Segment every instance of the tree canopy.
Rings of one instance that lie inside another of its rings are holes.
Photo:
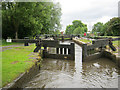
[[[72,23],[72,25],[68,25],[66,28],[65,33],[68,34],[82,34],[86,32],[87,32],[88,28],[87,30],[87,25],[83,23],[79,20],[74,20]]]
[[[61,18],[61,8],[59,3],[47,2],[2,2],[2,37],[5,38],[9,37],[16,38],[22,38],[26,36],[33,36],[39,34],[46,34],[59,32],[59,31],[61,28],[60,20]]]
[[[94,24],[92,31],[93,32],[98,32],[102,33],[103,25],[104,24],[100,22],[96,22],[98,23]]]
[[[109,21],[104,24],[100,22],[98,22],[95,24],[94,25],[92,31],[93,33],[100,32],[100,35],[104,35],[113,36],[119,36],[120,34],[120,30],[119,32],[120,28],[120,18],[116,17],[113,18],[109,20]]]

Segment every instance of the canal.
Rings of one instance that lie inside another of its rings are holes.
[[[115,63],[109,60],[110,59],[102,58],[98,59],[84,62],[82,62],[82,48],[76,44],[75,45],[75,60],[65,60],[49,59],[45,59],[43,60],[41,69],[39,73],[35,76],[34,76],[32,80],[25,85],[25,88],[118,88],[118,80],[119,70]],[[64,44],[68,43],[69,42],[65,42]]]

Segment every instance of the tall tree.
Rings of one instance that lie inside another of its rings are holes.
[[[73,25],[68,25],[66,28],[65,33],[68,34],[73,34],[74,29]]]
[[[101,35],[103,32],[103,23],[99,22],[95,23],[97,24],[94,24],[92,31],[93,32],[99,32]]]
[[[94,25],[94,29],[93,27],[92,32],[100,32],[100,35],[104,35],[115,36],[119,36],[120,34],[120,30],[119,32],[120,28],[120,18],[116,17],[113,18],[109,20],[109,21],[104,24],[100,22],[99,22],[95,24]]]
[[[88,28],[87,30],[87,25],[83,23],[79,20],[74,20],[72,23],[72,25],[68,25],[66,28],[66,32],[65,30],[66,34],[82,34],[86,32],[87,32]]]
[[[3,5],[3,14],[2,12],[3,17],[3,27],[6,27],[4,24],[9,20],[8,26],[14,30],[15,34],[15,38],[17,39],[18,38],[18,34],[19,30],[21,24],[26,25],[26,26],[30,24],[30,20],[31,18],[29,17],[32,17],[32,13],[33,13],[31,9],[32,8],[34,8],[35,4],[36,3],[29,3],[31,2],[26,3],[22,2],[4,2]]]
[[[115,36],[119,36],[120,34],[120,18],[116,17],[113,18],[109,20],[111,21],[108,21],[107,31],[106,29],[107,36],[108,35]]]
[[[55,32],[56,30],[60,30],[61,26],[60,22],[61,14],[61,9],[59,3],[47,2],[3,2],[2,5],[2,14],[3,18],[2,22],[3,28],[3,38],[7,38],[8,36],[13,38],[14,36],[17,40],[17,38],[23,38],[25,36],[32,36],[37,34],[41,34]]]

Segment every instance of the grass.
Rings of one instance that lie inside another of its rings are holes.
[[[2,52],[0,52],[0,89],[2,86]]]
[[[118,38],[120,36],[97,36],[99,37],[103,37],[114,38]]]
[[[113,43],[113,45],[120,47],[120,41],[112,41]]]
[[[81,41],[85,43],[91,43],[92,45],[92,41],[87,39],[78,39]]]
[[[22,73],[29,69],[34,63],[33,60],[29,59],[31,52],[33,52],[33,51],[35,47],[36,46],[32,44],[32,45],[25,47],[26,46],[14,47],[13,49],[9,49],[2,52],[2,87],[6,85],[12,81]],[[33,54],[32,58],[34,56]]]
[[[0,45],[0,46],[4,46],[13,45],[23,44],[22,43],[18,43],[10,42],[6,42],[6,40],[4,38],[2,41],[2,45]]]
[[[72,38],[64,38],[64,40],[68,40]],[[62,38],[59,38],[59,40],[62,40]]]

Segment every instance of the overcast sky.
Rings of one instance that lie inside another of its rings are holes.
[[[110,20],[110,19],[114,17],[118,17],[118,1],[120,1],[120,0],[55,0],[56,2],[60,2],[62,10],[61,25],[62,23],[62,31],[64,31],[65,30],[67,25],[72,24],[72,21],[75,20],[80,20],[84,23],[87,24],[88,28],[88,30],[91,30],[93,25],[97,22],[99,21],[105,23]]]

